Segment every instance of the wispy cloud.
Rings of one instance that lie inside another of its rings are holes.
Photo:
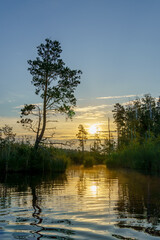
[[[94,114],[90,112],[91,113],[84,113],[80,115],[74,117],[77,119],[81,119],[84,120],[82,119],[88,120],[92,120],[101,119],[99,118],[103,117],[103,112],[102,114],[99,112],[94,113]]]
[[[76,100],[81,101],[87,100],[84,98],[79,98]]]
[[[108,109],[112,106],[110,104],[108,108],[108,106],[109,105],[103,105],[101,106],[97,106],[97,108],[91,106],[83,108],[80,108],[78,112],[76,112],[76,114],[75,118],[81,120],[79,119],[84,120],[98,120],[106,118],[106,115],[110,115],[112,112],[112,111]]]
[[[6,124],[12,127],[13,127],[13,132],[14,132],[18,134],[24,133],[25,132],[24,129],[22,129],[21,125],[16,122],[20,119],[16,117],[1,117],[0,115],[0,127],[4,126]]]
[[[94,106],[80,107],[75,108],[75,112],[89,112],[99,110],[110,107],[114,106],[112,105],[97,105],[99,106]]]
[[[13,103],[16,101],[13,99],[3,99],[5,100],[0,100],[0,104],[5,104],[10,103],[8,104]]]
[[[80,106],[76,108],[75,109],[76,114],[75,119],[76,119],[80,121],[85,121],[89,120],[88,121],[92,120],[96,121],[104,119],[108,115],[110,116],[112,112],[113,111],[111,111],[114,105],[112,104],[100,104],[102,105],[92,106],[92,105],[81,107]]]
[[[20,109],[24,107],[24,105],[21,105],[13,107],[15,109]]]
[[[22,99],[23,98],[24,100],[25,96],[26,95],[20,94],[16,94],[12,92],[8,91],[10,92],[6,92],[8,93],[5,95],[6,96],[2,98],[4,99],[0,99],[0,104],[13,103],[17,101],[18,99]]]
[[[25,106],[24,105],[21,105],[13,107],[15,109],[21,109]],[[42,103],[33,103],[33,105],[42,106]]]
[[[116,96],[112,96],[100,97],[95,98],[97,99],[118,99],[125,98],[129,98],[136,97],[144,95],[142,94],[138,95],[128,95]]]
[[[121,104],[124,106],[128,106],[133,105],[134,101],[132,100],[130,101],[128,101]]]

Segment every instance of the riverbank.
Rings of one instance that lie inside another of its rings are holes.
[[[5,173],[6,172],[36,172],[34,173],[41,172],[64,172],[68,165],[74,164],[79,165],[83,165],[86,167],[91,167],[95,164],[105,164],[105,159],[100,153],[83,152],[75,150],[62,149],[51,147],[42,146],[36,151],[30,144],[20,143],[12,143],[8,142],[8,143],[0,147],[0,171]]]
[[[124,147],[111,153],[107,158],[106,163],[107,167],[116,168],[126,168],[131,169],[140,170],[144,171],[148,173],[155,173],[160,174],[160,146],[159,141],[155,141],[149,140],[145,142],[144,141],[141,145],[140,143],[136,141],[132,141],[128,146],[124,146]]]
[[[97,152],[83,152],[71,149],[62,149],[51,147],[45,147],[47,146],[40,147],[36,152],[31,144],[17,143],[9,143],[5,145],[0,147],[0,172],[6,173],[7,172],[30,172],[34,173],[43,172],[65,172],[65,171],[69,165],[82,165],[85,167],[91,167],[98,164],[106,164],[108,168],[124,168],[144,171],[148,173],[153,173],[160,174],[160,146],[159,141],[147,141],[141,144],[133,140],[131,143],[118,150],[114,150],[114,151],[107,155],[101,154]]]
[[[51,171],[58,172],[63,172],[65,171],[70,160],[65,154],[51,147],[41,147],[37,150],[34,149],[30,144],[18,143],[9,143],[5,145],[2,147],[1,145],[0,154],[0,171],[3,172],[53,172]]]

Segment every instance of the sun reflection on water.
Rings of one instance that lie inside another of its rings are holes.
[[[102,166],[98,166],[87,169],[75,166],[72,166],[66,173],[55,177],[51,176],[36,176],[29,178],[23,175],[19,176],[9,175],[0,182],[0,234],[2,239],[35,239],[50,238],[59,239],[81,239],[85,240],[110,239],[134,239],[144,239],[148,240],[160,236],[160,226],[159,222],[160,216],[160,195],[158,191],[160,179],[159,177],[153,177],[133,172],[121,170],[110,170]]]
[[[93,196],[96,196],[98,192],[98,186],[94,185],[92,185],[91,187],[90,185],[90,190]]]

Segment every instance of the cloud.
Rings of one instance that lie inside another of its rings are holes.
[[[98,118],[94,115],[95,116],[91,115],[93,116],[89,116],[89,114],[83,114],[75,117],[76,119],[80,119],[85,120],[83,119],[88,120],[95,120]]]
[[[121,104],[124,106],[128,106],[133,105],[134,101],[130,100],[132,101],[128,101]]]
[[[22,98],[24,99],[25,95],[20,94],[16,94],[12,92],[8,91],[10,92],[7,92],[7,93],[3,99],[0,99],[0,104],[10,103],[14,103],[15,102],[19,99],[23,99]]]
[[[138,95],[129,95],[115,96],[111,96],[103,97],[99,97],[95,98],[100,100],[103,99],[114,99],[127,98],[136,97],[144,95],[142,94]]]
[[[12,99],[8,100],[8,103],[14,103],[16,101],[14,100],[10,100]]]
[[[3,99],[5,100],[0,100],[0,104],[13,103],[16,101],[13,99]]]
[[[16,117],[0,117],[0,127],[4,126],[6,124],[12,127],[13,127],[13,132],[15,132],[19,134],[21,131],[22,133],[22,128],[20,124],[19,124],[16,122],[20,119]]]
[[[113,104],[107,105],[109,104],[101,104],[103,105],[91,106],[91,105],[84,107],[77,107],[75,110],[76,114],[75,119],[80,120],[78,121],[97,120],[95,121],[106,118],[107,114],[108,115],[110,116],[112,112],[111,109],[113,108]]]
[[[106,118],[106,115],[111,115],[109,114],[113,112],[106,110],[107,111],[103,111],[99,110],[100,111],[88,112],[84,112],[76,114],[75,118],[77,119],[86,120],[99,120],[103,118],[103,119]]]
[[[24,107],[24,105],[20,105],[12,108],[16,109],[20,109]]]
[[[12,108],[16,109],[21,109],[25,106],[23,105],[20,105]],[[32,103],[33,105],[42,106],[42,103]]]
[[[83,101],[87,99],[81,98],[76,99],[79,101]]]
[[[112,107],[114,105],[97,105],[99,106],[94,106],[80,107],[75,108],[75,112],[89,112],[102,109],[109,107]]]

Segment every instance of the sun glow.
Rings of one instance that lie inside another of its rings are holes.
[[[96,185],[92,185],[90,188],[92,195],[96,195],[98,190],[98,187]]]
[[[89,133],[91,134],[95,134],[100,130],[98,126],[95,124],[93,126],[92,124],[89,128]]]

